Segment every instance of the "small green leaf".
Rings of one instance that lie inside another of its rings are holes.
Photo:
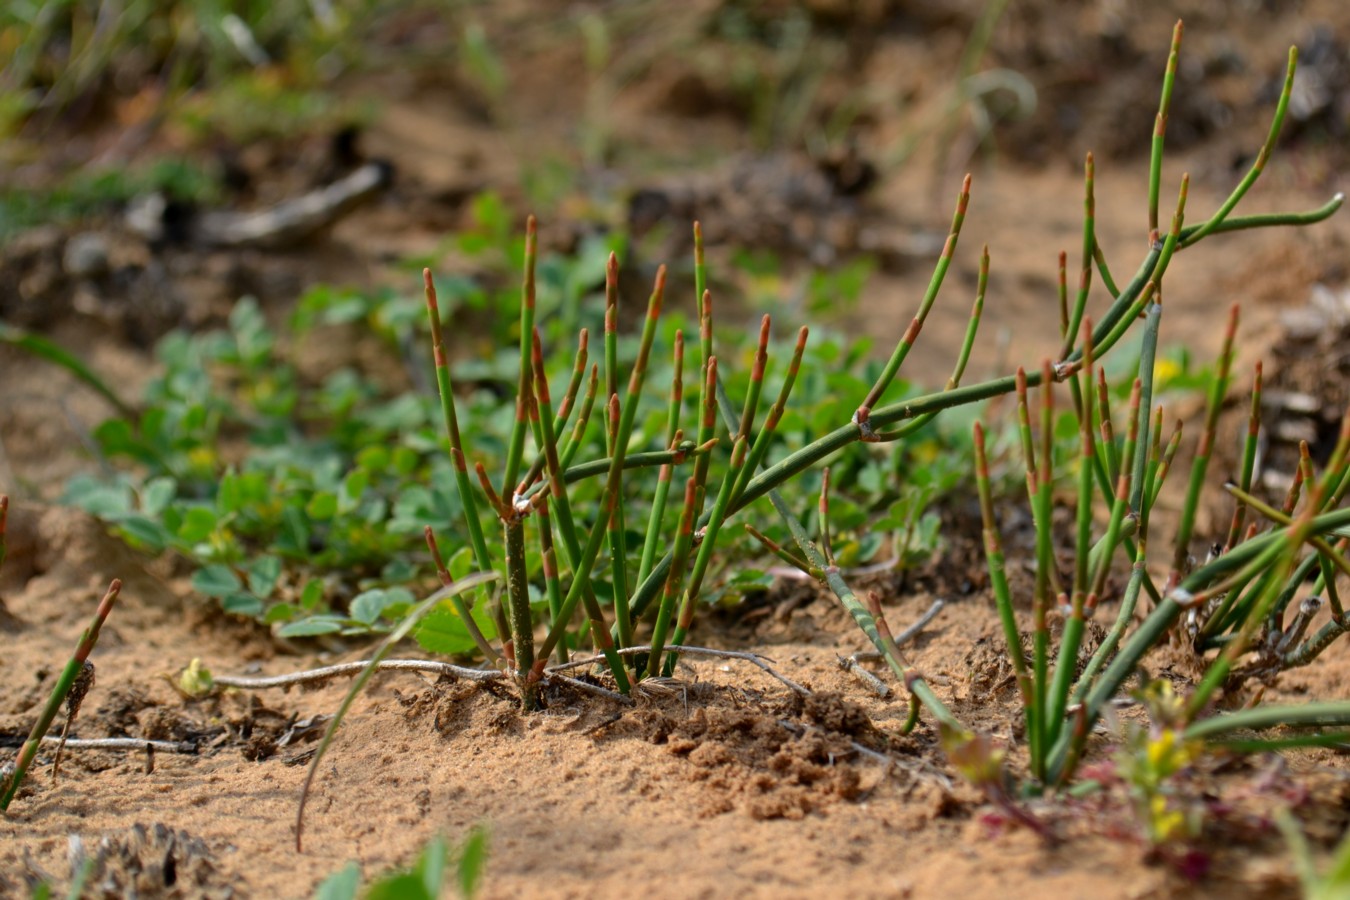
[[[458,867],[459,884],[462,897],[472,900],[481,888],[488,850],[488,834],[486,828],[480,825],[474,828],[462,846]]]
[[[194,506],[186,509],[182,523],[179,528],[177,536],[186,543],[198,543],[206,540],[216,528],[218,520],[215,511],[205,506]]]
[[[414,633],[415,638],[421,646],[431,652],[447,655],[456,655],[472,652],[476,646],[464,622],[449,603],[443,603],[427,615],[419,624]],[[485,637],[490,640],[497,635],[491,617],[475,609],[471,613]]]
[[[221,607],[224,612],[232,614],[250,617],[257,617],[261,615],[265,607],[264,602],[255,595],[245,592],[236,592],[221,599]]]
[[[265,598],[271,595],[280,576],[282,569],[282,563],[279,557],[269,555],[257,557],[245,565],[248,576],[248,585],[251,592],[259,597]]]
[[[340,870],[324,881],[318,888],[314,896],[314,900],[355,900],[360,883],[360,869],[357,863],[353,861],[348,863]]]
[[[265,624],[272,624],[289,621],[295,617],[299,611],[293,604],[283,602],[274,604],[267,609],[261,620]]]
[[[374,445],[365,448],[358,453],[356,459],[357,465],[362,469],[375,473],[382,473],[388,468],[390,461],[390,451],[382,445]]]
[[[238,575],[228,566],[220,565],[210,565],[198,570],[192,577],[192,585],[193,589],[207,596],[221,598],[239,591],[242,587],[242,582]]]
[[[337,632],[342,629],[344,620],[338,617],[330,616],[316,616],[289,623],[283,626],[275,633],[279,636],[287,638],[313,636]]]
[[[428,897],[437,899],[441,894],[449,851],[444,837],[437,835],[428,842],[420,857],[413,873],[420,876],[423,886]]]
[[[167,546],[170,536],[165,529],[152,519],[141,515],[131,515],[120,521],[118,527],[122,534],[136,542],[144,545],[154,552],[162,551]]]
[[[349,608],[350,617],[369,626],[378,619],[388,602],[387,592],[383,589],[374,589],[363,592],[352,599]]]
[[[153,479],[146,483],[140,494],[140,509],[146,516],[153,517],[158,516],[176,496],[177,484],[173,478],[161,477]]]
[[[421,878],[416,875],[408,873],[400,873],[385,877],[371,885],[365,895],[365,900],[437,900],[437,895],[428,893]]]
[[[301,593],[300,604],[303,609],[307,610],[312,610],[318,606],[323,599],[324,593],[324,586],[322,581],[318,579],[310,579],[305,585]]]
[[[319,521],[325,521],[330,519],[336,514],[338,507],[337,497],[333,494],[326,491],[315,493],[306,506],[306,512],[311,519]]]

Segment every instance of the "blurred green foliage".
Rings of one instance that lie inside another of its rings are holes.
[[[118,470],[107,476],[82,475],[68,483],[64,499],[101,517],[128,541],[151,552],[173,551],[193,562],[193,585],[229,612],[256,618],[289,637],[388,631],[409,607],[419,586],[433,583],[422,528],[435,528],[455,576],[468,572],[471,562],[434,391],[422,298],[398,291],[360,292],[320,286],[304,295],[284,328],[269,322],[253,299],[239,301],[225,328],[200,334],[170,333],[156,348],[162,373],[150,383],[137,416],[109,419],[94,432],[99,450]],[[840,564],[910,565],[928,558],[940,540],[934,503],[964,478],[966,430],[951,416],[908,441],[890,446],[852,445],[829,460],[837,488],[833,510]],[[475,226],[453,237],[453,251],[470,262],[461,275],[440,281],[441,309],[448,322],[481,321],[452,349],[462,428],[471,460],[503,459],[514,415],[506,397],[514,387],[516,323],[492,312],[515,304],[520,248],[500,201],[489,195],[475,201]],[[813,335],[770,459],[779,458],[838,425],[844,399],[862,396],[877,373],[864,341],[845,341],[819,329]],[[558,393],[569,371],[578,327],[601,333],[603,259],[622,239],[596,238],[568,256],[546,256],[539,264],[538,309]],[[327,341],[340,329],[383,348],[386,369],[373,374],[345,364],[326,372],[302,374],[296,355],[306,343]],[[731,531],[706,596],[730,602],[768,587],[768,576],[748,564],[760,551],[736,529]],[[715,338],[731,396],[743,395],[755,346],[729,310]],[[468,652],[472,646],[463,624],[431,617],[418,634],[442,652]],[[639,413],[633,446],[654,449],[663,442],[665,398],[654,395]],[[661,325],[649,376],[656,385],[673,381],[669,352],[677,328],[691,329],[677,312]],[[651,497],[655,469],[631,471],[624,482],[634,507]],[[783,489],[804,510],[819,485],[819,472],[810,472]],[[605,457],[600,424],[592,421],[581,458]],[[620,365],[630,364],[637,350],[637,335],[622,334],[619,344]],[[769,353],[782,366],[791,354],[785,329]],[[576,497],[599,496],[598,481],[576,485]],[[501,540],[484,504],[484,533]],[[787,541],[767,515],[755,524]],[[635,558],[643,536],[633,530],[626,543]],[[696,420],[692,391],[683,410],[686,423]],[[613,595],[602,575],[595,589],[603,599]],[[527,567],[537,573],[541,561],[531,549]],[[771,363],[769,383],[783,376]],[[629,517],[636,529],[647,517]],[[687,360],[686,384],[695,377]]]

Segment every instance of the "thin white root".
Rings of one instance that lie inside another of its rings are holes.
[[[65,741],[65,749],[70,750],[143,750],[150,748],[157,752],[196,755],[199,748],[194,742],[188,741],[177,742],[172,741],[125,738],[82,739],[70,738]],[[60,745],[60,736],[47,735],[42,738],[42,745]]]
[[[808,689],[775,671],[765,660],[773,661],[766,657],[744,651],[717,650],[713,649],[680,645],[666,645],[664,651],[690,656],[720,659],[729,659],[748,662],[764,671],[796,693],[808,697],[812,692]],[[551,674],[569,669],[583,667],[605,661],[603,656],[595,656],[585,659],[575,660],[546,669],[546,673]],[[638,646],[615,650],[616,655],[625,656],[649,652],[651,647]]]
[[[332,678],[358,675],[370,661],[357,661],[281,675],[261,677],[217,676],[212,680],[216,685],[248,690],[282,688],[325,681]],[[496,670],[474,669],[436,661],[408,659],[382,660],[377,667],[381,671],[414,671],[453,676],[483,683],[507,679],[506,673]],[[675,645],[668,645],[666,651],[694,657],[737,660],[747,662],[759,668],[794,692],[804,696],[812,694],[808,689],[775,671],[762,656],[755,653]],[[544,671],[547,676],[564,680],[578,688],[611,699],[625,699],[621,694],[564,676],[563,672],[603,662],[604,656],[595,656],[549,667]],[[648,652],[651,648],[643,646],[616,650],[617,655],[627,656]]]
[[[368,659],[297,672],[284,675],[261,677],[229,676],[215,676],[212,683],[220,686],[251,690],[278,688],[323,681],[336,677],[358,675],[369,663]],[[451,675],[473,681],[486,682],[502,679],[504,675],[500,671],[467,668],[437,661],[405,659],[383,660],[376,666],[380,670],[418,671],[434,674]]]

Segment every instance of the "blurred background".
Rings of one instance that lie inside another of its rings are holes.
[[[152,349],[169,332],[220,327],[242,297],[254,298],[263,321],[279,327],[299,310],[329,326],[368,320],[404,349],[407,365],[381,368],[367,336],[335,328],[310,343],[300,374],[356,363],[398,386],[419,386],[420,267],[433,266],[453,317],[459,358],[483,362],[510,340],[522,219],[539,215],[544,262],[542,312],[560,337],[594,316],[606,253],[620,251],[629,306],[637,309],[658,263],[670,263],[675,310],[692,310],[691,221],[702,220],[722,322],[740,330],[773,311],[784,334],[803,322],[838,330],[858,358],[884,356],[906,326],[931,272],[963,173],[976,175],[969,219],[943,294],[904,377],[940,387],[965,328],[982,243],[994,257],[988,310],[971,369],[975,377],[1037,360],[1057,346],[1056,257],[1064,249],[1076,279],[1084,153],[1096,153],[1098,235],[1118,278],[1128,278],[1144,248],[1148,145],[1173,23],[1184,15],[1187,27],[1168,135],[1164,206],[1183,171],[1190,172],[1192,221],[1211,211],[1248,167],[1265,134],[1291,43],[1303,49],[1298,85],[1279,151],[1244,210],[1311,208],[1343,188],[1350,106],[1350,8],[1337,0],[1063,4],[1044,0],[719,0],[602,2],[375,0],[10,0],[0,12],[0,320],[75,348],[132,402],[157,369]],[[1237,299],[1268,345],[1283,308],[1305,306],[1315,286],[1341,291],[1347,230],[1336,220],[1309,232],[1252,233],[1191,251],[1170,279],[1164,340],[1208,359],[1218,337],[1213,311]],[[49,444],[72,441],[68,424],[96,421],[106,408],[71,393],[19,352],[0,346],[0,426],[11,476],[42,494],[62,473]]]

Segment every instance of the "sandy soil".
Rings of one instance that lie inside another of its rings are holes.
[[[142,874],[141,897],[299,897],[350,858],[370,873],[408,861],[434,832],[456,838],[476,822],[492,829],[486,896],[733,896],[1282,897],[1297,893],[1292,868],[1269,814],[1293,803],[1319,849],[1334,843],[1350,817],[1346,762],[1330,750],[1209,763],[1188,782],[1209,815],[1195,859],[1149,853],[1119,785],[1085,800],[1030,807],[1057,837],[1052,843],[1008,822],[946,766],[930,723],[903,737],[904,700],[879,697],[836,663],[865,641],[831,599],[797,582],[780,582],[766,605],[699,623],[701,643],[764,653],[781,673],[811,690],[806,698],[741,662],[695,661],[627,707],[559,688],[545,712],[523,718],[508,697],[469,684],[380,675],[354,709],[322,770],[310,806],[304,853],[293,850],[295,806],[313,731],[279,744],[298,722],[334,711],[344,685],[184,699],[166,679],[195,657],[216,673],[282,673],[361,655],[362,648],[291,653],[259,629],[215,615],[168,564],[138,559],[83,514],[45,506],[70,474],[90,466],[78,440],[107,410],[47,368],[0,350],[0,472],[16,499],[0,591],[0,736],[20,740],[109,578],[128,585],[95,653],[99,677],[74,733],[194,741],[197,755],[70,752],[58,782],[40,765],[0,826],[0,896],[22,896],[29,878],[68,881],[71,840],[115,843],[115,861],[100,879],[115,897],[166,853],[167,837],[134,833],[136,823],[174,831],[175,885]],[[980,245],[988,243],[995,265],[976,377],[1040,358],[1055,320],[1055,255],[1079,248],[1082,151],[1097,149],[1098,232],[1118,278],[1127,278],[1144,247],[1145,144],[1172,15],[1098,2],[1061,19],[1044,3],[1013,4],[991,47],[992,62],[1027,72],[1042,94],[1037,116],[996,132],[997,154],[971,161],[976,187],[957,263],[910,366],[940,383],[965,323]],[[585,102],[579,53],[539,27],[508,60],[519,89],[506,126],[468,112],[453,83],[397,76],[352,88],[380,96],[387,111],[362,138],[365,153],[391,160],[401,175],[386,198],[344,220],[316,246],[228,261],[227,269],[280,310],[300,285],[325,277],[366,285],[391,279],[391,254],[423,252],[464,219],[463,197],[486,186],[521,204],[520,167],[548,136],[567,148],[577,140],[570,118]],[[1350,41],[1350,14],[1329,0],[1281,12],[1262,2],[1184,3],[1193,68],[1184,68],[1164,184],[1190,171],[1192,222],[1216,207],[1259,144],[1287,44]],[[1281,334],[1282,312],[1305,304],[1315,284],[1343,285],[1350,221],[1343,216],[1310,230],[1238,234],[1182,254],[1167,279],[1164,342],[1183,342],[1205,361],[1219,343],[1214,310],[1243,302],[1245,356],[1289,365],[1301,352],[1266,353]],[[913,660],[966,723],[1007,735],[1017,712],[997,666],[998,629],[967,510],[951,508],[948,553],[915,578],[877,582],[889,619],[902,626],[939,597],[950,603],[912,649]],[[846,217],[845,244],[882,246],[882,265],[860,305],[840,323],[887,346],[899,336],[928,277],[931,256],[913,250],[943,228],[968,152],[887,171]],[[615,97],[611,122],[626,148],[614,165],[630,190],[653,185],[670,197],[718,178],[748,148],[735,111],[695,120],[683,107],[690,95],[722,103],[693,68],[632,75]],[[941,103],[937,79],[952,70],[973,10],[866,18],[889,4],[804,4],[822,16],[846,6],[863,43],[841,80],[887,78],[920,109]],[[1310,208],[1345,187],[1341,138],[1297,123],[1243,211]],[[138,331],[74,313],[43,328],[80,347],[133,398],[151,365]],[[1350,690],[1350,649],[1338,645],[1315,667],[1282,677],[1270,696],[1344,698]],[[729,203],[684,207],[718,229],[713,263],[739,242],[756,243],[754,204],[782,202],[767,191],[742,212]],[[220,284],[190,289],[192,321],[209,322],[231,298]],[[908,112],[866,125],[872,151],[914,127]],[[170,251],[170,272],[226,263],[189,249]],[[488,26],[506,33],[529,5],[509,2]],[[807,254],[820,239],[778,236],[770,245]],[[704,162],[695,173],[667,164],[682,154]],[[566,224],[548,223],[547,240],[568,242]],[[1164,660],[1164,674],[1187,677],[1184,661]],[[1306,363],[1293,387],[1317,388]],[[260,168],[295,178],[273,155]],[[1107,735],[1095,760],[1110,759]]]

